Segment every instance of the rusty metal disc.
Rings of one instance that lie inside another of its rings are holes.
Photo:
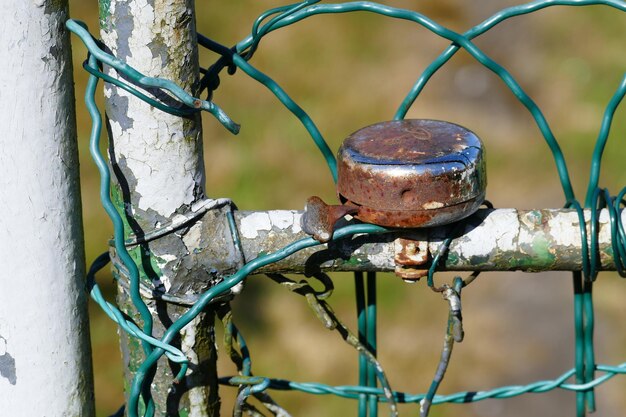
[[[354,133],[345,140],[338,152],[338,177],[337,192],[341,202],[347,205],[358,207],[356,217],[366,222],[392,227],[425,227],[446,224],[463,218],[473,213],[484,200],[486,184],[486,173],[482,143],[474,133],[458,125],[442,121],[417,119],[382,122],[362,129]]]

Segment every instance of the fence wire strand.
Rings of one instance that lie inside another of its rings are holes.
[[[174,337],[219,295],[227,292],[258,268],[278,261],[300,250],[321,244],[312,238],[298,240],[272,253],[262,255],[247,262],[236,272],[200,295],[194,305],[167,329],[159,340],[152,335],[152,317],[140,293],[140,278],[137,266],[127,251],[124,240],[124,224],[110,197],[110,171],[99,149],[102,120],[94,99],[99,79],[123,89],[134,96],[167,113],[184,116],[203,110],[209,112],[229,131],[236,134],[240,128],[221,108],[211,101],[212,93],[220,85],[219,74],[225,68],[231,73],[238,69],[268,88],[286,108],[298,118],[323,156],[335,182],[337,178],[336,160],[333,153],[309,115],[271,78],[252,66],[250,62],[264,37],[272,32],[317,15],[365,12],[413,22],[451,43],[422,73],[397,109],[394,119],[403,119],[429,80],[462,48],[484,67],[497,75],[533,117],[553,157],[567,206],[576,209],[580,220],[583,264],[582,272],[574,272],[575,368],[553,380],[539,381],[527,385],[500,387],[492,390],[441,395],[435,394],[451,352],[453,333],[459,331],[450,302],[450,319],[440,368],[427,394],[411,394],[392,391],[375,356],[376,346],[375,280],[373,274],[365,297],[362,272],[355,275],[357,297],[359,337],[355,337],[336,319],[324,298],[313,290],[305,293],[306,298],[325,324],[341,328],[361,355],[359,386],[331,386],[318,383],[304,383],[253,376],[245,342],[232,323],[230,311],[221,315],[227,332],[227,350],[237,365],[240,375],[220,379],[221,383],[240,387],[235,410],[236,416],[245,411],[253,415],[261,415],[260,411],[247,403],[247,398],[254,394],[274,415],[289,416],[266,393],[266,389],[295,390],[318,395],[330,394],[359,400],[359,416],[376,416],[378,402],[389,402],[391,415],[396,415],[395,403],[423,403],[422,415],[428,414],[429,404],[474,402],[489,398],[508,398],[528,393],[542,393],[558,388],[577,392],[577,411],[579,416],[595,409],[594,388],[616,375],[626,373],[626,363],[616,366],[595,364],[593,337],[594,317],[592,287],[599,270],[598,235],[599,209],[608,208],[613,253],[617,272],[626,277],[626,233],[620,214],[625,204],[626,186],[615,196],[598,187],[602,157],[616,110],[626,94],[626,74],[606,108],[594,150],[584,207],[592,210],[591,228],[587,233],[582,205],[575,198],[566,162],[558,142],[541,110],[510,73],[476,46],[472,40],[508,19],[555,6],[581,6],[602,5],[626,12],[626,2],[615,0],[539,0],[502,10],[462,34],[452,31],[418,12],[365,1],[330,3],[309,0],[271,9],[261,14],[254,22],[249,36],[230,49],[198,34],[198,43],[220,54],[218,61],[203,71],[202,87],[207,90],[207,100],[196,99],[170,80],[146,76],[104,50],[82,22],[69,20],[66,25],[87,47],[89,56],[83,67],[90,73],[85,99],[92,121],[90,150],[101,176],[100,199],[114,226],[114,247],[128,273],[131,299],[143,322],[141,327],[126,318],[115,305],[105,300],[95,281],[95,274],[109,262],[108,255],[104,254],[95,260],[89,272],[89,288],[92,297],[112,320],[132,337],[140,339],[146,356],[129,388],[129,398],[126,410],[130,417],[139,417],[142,401],[146,417],[151,417],[155,411],[149,392],[150,375],[162,355],[182,365],[176,379],[182,379],[187,371],[187,357],[171,343]],[[376,234],[389,232],[384,227],[367,224],[354,224],[335,231],[333,241],[357,234]],[[173,107],[160,102],[142,91],[147,88],[158,88],[178,100],[179,106]],[[445,241],[428,274],[428,285],[435,289],[433,278],[438,259],[446,253]],[[101,72],[103,63],[113,68],[125,81]],[[459,297],[463,281],[455,281],[454,291]],[[374,373],[378,375],[383,387],[377,388]],[[291,283],[290,288],[295,291],[305,288]],[[567,383],[573,377],[577,383]]]

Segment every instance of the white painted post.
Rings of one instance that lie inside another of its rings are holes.
[[[189,117],[173,116],[155,108],[115,86],[105,85],[105,91],[110,163],[113,173],[113,202],[129,224],[124,234],[141,236],[170,221],[177,214],[189,212],[192,206],[204,198],[204,174],[201,121],[199,113]],[[193,0],[100,0],[100,20],[101,38],[112,54],[146,75],[172,80],[194,96],[199,85],[198,57]],[[173,383],[177,365],[169,363],[165,357],[161,359],[149,386],[157,415],[187,415],[197,417],[219,415],[219,399],[217,395],[216,355],[213,331],[214,313],[208,308],[185,328],[174,342],[189,357],[190,367],[185,379],[177,384]],[[194,239],[171,233],[141,246],[136,252],[143,283],[170,292],[195,292],[200,288],[182,288],[192,269],[181,260],[193,250]],[[167,327],[185,313],[188,307],[145,299],[154,323],[153,335],[160,338]],[[129,386],[145,357],[140,345],[123,333],[121,343]],[[123,310],[141,323],[128,291],[123,285],[118,285],[118,303]],[[169,105],[172,98],[154,91],[148,91]],[[120,77],[115,71],[105,67],[111,76]],[[129,277],[121,276],[123,282]]]
[[[84,258],[75,121],[74,95],[69,36],[63,24],[68,17],[67,0],[7,0],[0,9],[0,124],[1,132],[0,175],[0,339],[0,414],[8,416],[94,416],[93,388],[84,272]]]

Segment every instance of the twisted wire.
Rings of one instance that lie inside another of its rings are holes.
[[[551,381],[540,381],[523,386],[500,387],[489,391],[459,393],[446,396],[427,394],[412,395],[396,392],[391,398],[401,402],[419,402],[428,396],[432,403],[477,401],[487,398],[506,398],[530,392],[544,392],[557,388],[576,391],[579,414],[583,408],[595,409],[592,389],[616,375],[625,373],[626,363],[613,367],[595,364],[593,349],[593,320],[592,285],[599,269],[598,239],[599,209],[608,208],[611,236],[611,246],[617,271],[622,276],[626,276],[626,232],[620,215],[625,205],[626,186],[615,196],[598,187],[601,161],[614,115],[626,92],[626,75],[607,106],[594,151],[585,203],[592,213],[590,231],[586,231],[582,205],[576,200],[563,153],[542,112],[509,72],[476,47],[472,40],[505,20],[552,6],[575,6],[604,5],[626,12],[626,3],[616,0],[538,0],[527,4],[504,9],[462,34],[450,30],[417,12],[364,1],[320,5],[318,1],[305,1],[267,11],[253,23],[251,35],[231,48],[223,47],[199,35],[198,42],[222,55],[216,64],[204,72],[208,83],[217,89],[215,78],[225,66],[233,72],[235,66],[271,90],[276,96],[302,123],[324,157],[335,182],[337,176],[334,156],[312,119],[275,81],[252,66],[249,62],[265,35],[314,15],[344,13],[362,11],[414,22],[452,43],[421,75],[396,112],[395,119],[403,118],[430,78],[460,49],[464,49],[478,62],[497,75],[532,115],[552,154],[568,208],[573,207],[579,215],[583,262],[582,273],[574,272],[576,340],[576,368]],[[115,307],[104,299],[93,278],[96,272],[108,262],[105,255],[98,258],[90,270],[90,288],[92,295],[110,317],[132,336],[141,339],[147,358],[140,367],[131,385],[128,407],[129,416],[138,417],[139,399],[147,382],[147,377],[162,354],[183,365],[177,379],[185,375],[186,361],[182,352],[169,344],[175,335],[210,302],[243,280],[257,268],[282,259],[299,250],[319,244],[312,239],[299,240],[273,253],[260,256],[244,265],[240,270],[199,296],[198,301],[157,340],[152,335],[152,318],[139,292],[140,285],[137,267],[124,246],[122,221],[110,198],[110,174],[99,149],[101,118],[94,101],[98,78],[115,85],[163,111],[183,117],[200,110],[208,111],[231,132],[237,133],[239,128],[213,101],[194,98],[177,85],[167,80],[145,76],[115,57],[103,51],[81,22],[70,20],[66,26],[86,44],[90,54],[84,67],[90,74],[85,98],[92,120],[90,150],[101,174],[101,200],[114,225],[116,249],[129,274],[131,298],[143,321],[143,329],[125,319]],[[377,395],[377,401],[389,401],[383,390],[375,387],[334,387],[311,383],[299,383],[249,376],[247,381],[231,378],[226,383],[244,385],[239,402],[242,406],[247,396],[268,389],[295,389],[315,394],[333,394],[351,398],[361,398],[365,395]],[[144,88],[159,88],[179,99],[180,107],[167,106],[138,90],[134,85]],[[385,233],[386,229],[372,225],[353,225],[337,230],[334,240],[358,233]],[[101,63],[109,65],[135,85],[120,81],[102,72]],[[148,395],[145,399],[147,417],[153,415],[155,409]],[[434,289],[433,278],[437,257],[429,273],[428,284]],[[571,376],[576,376],[576,384],[566,383]],[[601,377],[595,377],[595,371],[605,372]],[[443,256],[446,242],[437,256]]]

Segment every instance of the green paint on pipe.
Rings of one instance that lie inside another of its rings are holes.
[[[476,255],[470,257],[469,261],[471,265],[482,265],[488,262],[490,258],[490,255],[484,255],[480,256]]]
[[[449,265],[457,265],[459,262],[459,258],[457,254],[452,252],[449,252],[447,258],[446,264]]]
[[[119,187],[115,185],[111,187],[111,198],[112,202],[120,216],[123,224],[123,235],[125,241],[130,237],[132,229],[129,223],[124,209],[125,203],[122,195],[119,189]]]
[[[110,4],[111,0],[100,0],[99,3],[99,19],[100,25],[101,27],[106,29],[106,25],[109,20],[110,14]]]

